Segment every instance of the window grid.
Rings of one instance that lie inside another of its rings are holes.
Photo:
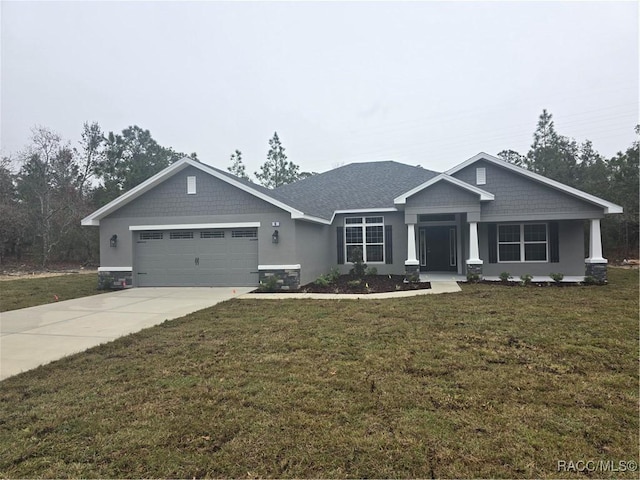
[[[143,231],[139,233],[139,239],[142,240],[162,240],[163,238],[163,232],[155,231]]]
[[[170,232],[170,238],[171,240],[182,239],[192,239],[194,238],[193,231],[174,231]]]
[[[208,231],[201,231],[200,234],[200,238],[202,239],[221,238],[225,238],[224,231],[220,230],[210,230]]]
[[[354,262],[356,249],[361,249],[364,263],[384,263],[384,253],[385,249],[384,234],[384,216],[373,216],[371,217],[345,217],[345,250],[347,262]]]
[[[547,224],[506,224],[504,225],[498,225],[498,263],[511,262],[548,262],[548,233]]]
[[[232,238],[256,238],[257,236],[257,231],[255,230],[232,230]]]

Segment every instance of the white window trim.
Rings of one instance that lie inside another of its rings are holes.
[[[518,224],[510,223],[497,224],[496,240],[497,244],[497,253],[498,263],[549,263],[549,230],[548,223],[544,222],[534,222],[530,223],[520,223]],[[524,237],[524,225],[545,225],[545,231],[546,241],[529,241],[525,242]],[[544,243],[546,247],[545,252],[546,260],[525,260],[525,244],[542,244]],[[520,242],[500,242],[500,226],[513,226],[517,224],[520,228]],[[506,245],[509,244],[520,244],[520,260],[500,260],[500,244]]]
[[[362,245],[363,257],[363,262],[367,264],[385,264],[386,245],[384,215],[370,215],[368,216],[362,215],[352,216],[344,217],[344,255],[345,263],[349,263],[347,251],[347,247],[351,245]],[[382,226],[383,230],[382,239],[382,243],[373,243],[367,244],[366,239],[366,226]],[[366,257],[367,257],[366,249],[367,245],[382,245],[382,261],[368,261]],[[362,236],[363,240],[362,244],[358,243],[347,243],[347,228],[358,228],[358,227],[362,228]],[[366,223],[367,218],[381,218],[383,222],[371,223]],[[354,218],[362,218],[362,223],[347,223],[347,219],[351,219]]]

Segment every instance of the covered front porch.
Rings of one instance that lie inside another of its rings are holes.
[[[607,260],[603,257],[599,218],[589,219],[588,239],[589,251],[588,257],[584,258],[584,220],[511,222],[502,223],[477,221],[476,215],[464,212],[449,214],[416,214],[414,223],[407,223],[407,256],[405,262],[405,274],[408,281],[435,281],[498,280],[501,272],[509,272],[516,281],[521,275],[530,274],[535,281],[545,282],[552,281],[550,273],[563,273],[567,282],[582,282],[587,276],[597,283],[606,283]]]

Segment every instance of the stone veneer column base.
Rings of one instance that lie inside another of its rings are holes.
[[[600,284],[605,284],[608,282],[607,273],[607,263],[595,263],[585,262],[585,277],[591,277],[595,283]]]
[[[97,286],[98,290],[110,290],[130,288],[132,287],[132,271],[98,271],[98,284]]]
[[[420,265],[409,265],[405,265],[405,282],[412,283],[416,283],[420,281]]]
[[[265,269],[259,271],[259,281],[261,288],[265,288],[268,286],[273,286],[273,290],[277,291],[282,290],[298,290],[300,286],[300,269]]]
[[[466,263],[467,277],[468,281],[477,281],[482,280],[483,276],[483,263]]]

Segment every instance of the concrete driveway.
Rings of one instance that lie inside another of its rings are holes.
[[[251,291],[256,287],[229,287],[211,288],[165,287],[161,288],[137,288],[0,313],[0,380],[94,346],[143,329],[202,309]]]

